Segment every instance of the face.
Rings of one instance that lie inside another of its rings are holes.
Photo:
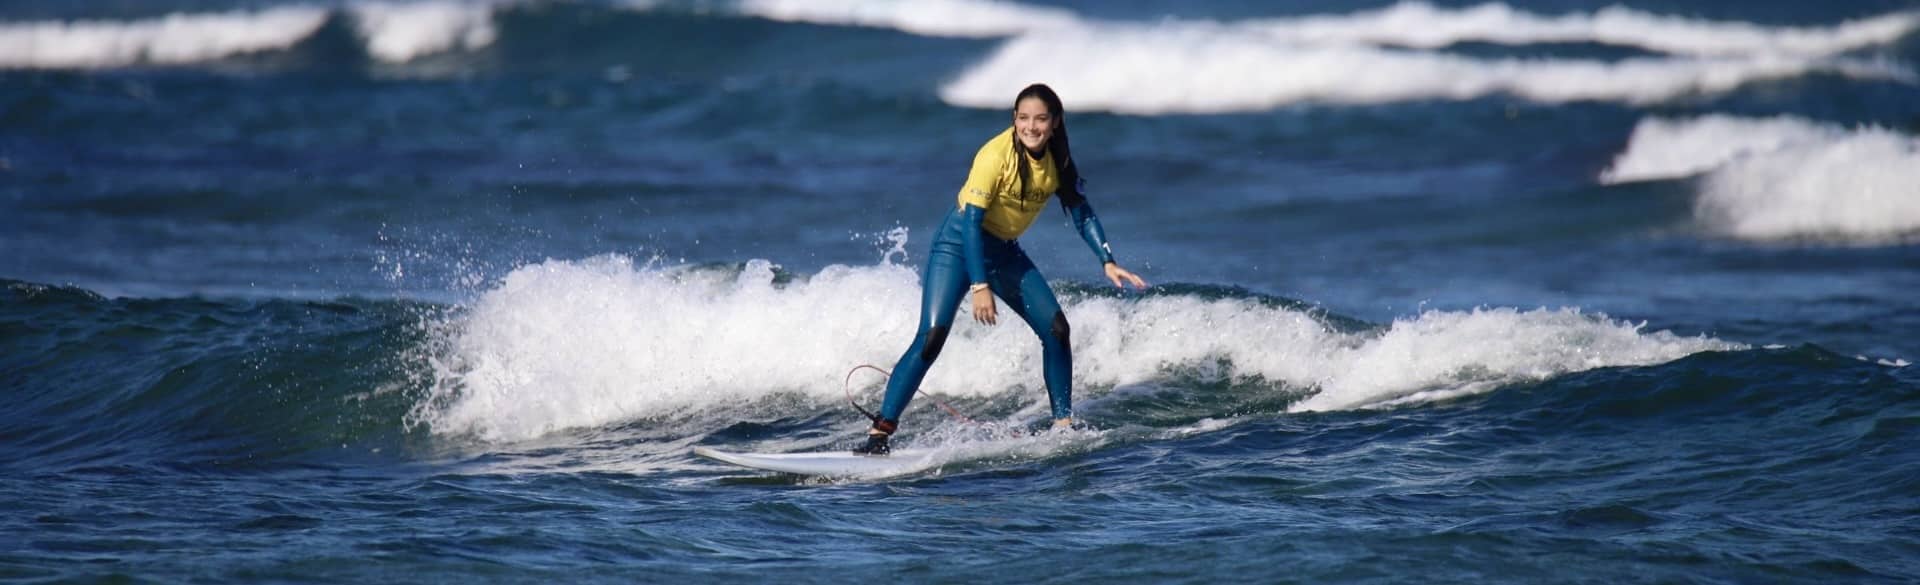
[[[1040,153],[1047,146],[1056,122],[1043,100],[1036,97],[1029,97],[1019,101],[1014,114],[1015,135],[1020,144],[1031,152]]]

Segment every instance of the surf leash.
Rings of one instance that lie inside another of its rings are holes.
[[[881,417],[864,408],[853,398],[850,388],[850,382],[852,375],[862,369],[872,369],[887,378],[891,378],[891,372],[869,364],[862,364],[851,369],[843,382],[843,391],[850,405],[857,411],[877,424],[881,422]],[[967,424],[980,424],[929,393],[922,393],[928,399],[957,419]]]

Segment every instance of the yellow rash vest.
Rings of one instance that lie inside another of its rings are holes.
[[[1042,211],[1059,187],[1059,175],[1051,156],[1025,157],[1017,155],[1012,126],[985,143],[977,153],[967,179],[958,196],[958,205],[972,205],[985,209],[982,226],[985,231],[1002,240],[1012,240],[1024,233]],[[1027,163],[1029,173],[1023,186],[1017,166],[1024,159]]]

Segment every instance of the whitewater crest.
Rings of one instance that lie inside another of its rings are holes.
[[[493,22],[494,5],[486,3],[438,1],[410,3],[385,3],[369,2],[351,5],[350,10],[359,33],[365,41],[367,52],[376,59],[387,62],[402,63],[427,55],[457,50],[476,50],[493,44],[498,34]]]
[[[1636,58],[1613,62],[1546,59],[1480,59],[1448,54],[1345,44],[1306,46],[1277,41],[1258,34],[1199,26],[1159,26],[1069,30],[1017,37],[939,91],[949,103],[974,107],[999,107],[1017,80],[1043,78],[1063,93],[1071,93],[1076,107],[1139,114],[1252,112],[1302,102],[1366,104],[1428,99],[1470,99],[1503,93],[1538,102],[1611,101],[1633,104],[1650,104],[1693,95],[1725,92],[1750,82],[1825,71],[1864,79],[1909,79],[1912,73],[1890,63],[1783,56],[1708,58]]]
[[[1037,79],[1045,79],[1080,109],[1151,115],[1256,111],[1298,103],[1366,104],[1412,100],[1457,100],[1504,94],[1535,102],[1608,101],[1639,105],[1727,92],[1745,84],[1827,73],[1872,81],[1917,82],[1911,67],[1863,52],[1895,42],[1920,28],[1920,11],[1900,11],[1822,26],[1773,26],[1662,15],[1620,6],[1554,15],[1535,14],[1496,2],[1453,8],[1411,1],[1346,13],[1227,21],[1195,20],[1111,21],[1084,17],[1066,9],[1000,0],[748,0],[697,3],[674,0],[603,0],[592,8],[889,29],[920,36],[1002,39],[998,47],[952,76],[936,90],[943,101],[962,107],[1000,108],[1009,93]],[[351,28],[376,63],[406,63],[439,54],[482,49],[499,42],[499,14],[524,0],[363,0],[337,4],[297,5],[251,11],[175,15],[135,21],[24,22],[0,24],[0,67],[56,69],[188,64],[294,47],[337,18]],[[1463,41],[1507,44],[1594,43],[1636,48],[1655,54],[1623,60],[1481,58],[1446,51]]]
[[[440,52],[485,48],[497,39],[493,13],[500,2],[465,2],[449,0],[417,2],[357,2],[338,9],[319,6],[295,6],[201,14],[178,13],[156,18],[127,21],[91,20],[0,23],[0,68],[59,69],[96,69],[143,65],[178,65],[212,61],[253,53],[286,50],[308,39],[333,18],[345,18],[364,44],[368,55],[382,62],[400,63]]]
[[[946,37],[996,37],[1075,25],[1081,20],[1068,10],[991,0],[929,0],[907,1],[872,0],[744,0],[735,7],[743,15],[780,21],[887,28],[920,35]]]
[[[1488,3],[1458,8],[1437,7],[1427,2],[1401,2],[1385,8],[1344,14],[1252,21],[1247,26],[1279,40],[1310,44],[1369,44],[1430,49],[1471,41],[1516,45],[1586,42],[1637,48],[1674,55],[1718,57],[1765,55],[1831,56],[1866,47],[1894,42],[1920,27],[1920,12],[1897,12],[1820,27],[1772,27],[1743,22],[1728,22],[1659,15],[1615,4],[1592,12],[1549,16],[1533,14],[1502,3]]]
[[[1920,233],[1920,138],[1876,126],[1849,128],[1788,116],[1756,119],[1722,115],[1712,115],[1686,119],[1647,118],[1636,125],[1626,149],[1599,178],[1604,183],[1696,177],[1695,219],[1713,232],[1754,240],[1818,240],[1867,244],[1908,241]]]
[[[103,68],[141,63],[176,64],[205,61],[246,53],[287,49],[316,32],[330,16],[327,10],[308,7],[287,7],[259,11],[210,14],[175,14],[160,18],[127,22],[99,21],[0,23],[0,67],[23,68]]]
[[[1006,93],[1032,79],[1046,79],[1079,107],[1135,114],[1250,112],[1303,102],[1361,104],[1434,99],[1460,100],[1502,94],[1542,103],[1608,101],[1641,105],[1730,91],[1748,83],[1822,73],[1861,79],[1912,83],[1917,78],[1909,67],[1873,56],[1845,56],[1848,52],[1891,42],[1920,27],[1920,14],[1903,12],[1826,27],[1770,27],[1659,16],[1617,7],[1593,13],[1543,18],[1496,3],[1453,10],[1407,1],[1384,9],[1347,14],[1226,22],[1172,20],[1153,23],[1107,23],[1087,21],[1020,34],[940,88],[943,101],[978,108],[1000,107]],[[1662,54],[1618,60],[1482,58],[1444,52],[1446,46],[1468,41],[1513,44],[1588,42],[1634,47]]]
[[[1500,93],[1538,102],[1603,101],[1644,104],[1728,91],[1747,83],[1819,73],[1873,80],[1915,81],[1914,73],[1902,64],[1845,54],[1895,42],[1920,28],[1920,11],[1900,11],[1823,26],[1772,26],[1661,15],[1616,5],[1591,12],[1541,16],[1497,2],[1454,8],[1413,1],[1348,13],[1227,21],[1163,19],[1146,23],[1087,19],[1064,10],[988,0],[871,1],[746,0],[736,7],[739,15],[794,22],[886,28],[927,36],[1006,37],[1001,47],[939,88],[940,98],[956,106],[999,108],[1006,94],[1036,79],[1045,79],[1082,108],[1137,114],[1200,113],[1255,111],[1298,102],[1369,103],[1429,99],[1469,99]],[[1593,43],[1635,48],[1660,55],[1619,61],[1473,58],[1442,51],[1463,41],[1506,44]],[[660,2],[642,2],[650,10]]]
[[[436,433],[499,441],[527,440],[555,432],[670,416],[693,409],[740,409],[783,392],[837,402],[847,369],[860,364],[890,366],[910,340],[918,316],[919,282],[913,268],[889,263],[860,267],[832,266],[804,278],[781,278],[774,264],[760,259],[734,267],[664,266],[607,256],[574,261],[549,261],[517,269],[457,314],[435,335],[430,392],[411,417]],[[1252,299],[1168,293],[1138,297],[1068,294],[1062,300],[1073,323],[1076,387],[1091,401],[1108,388],[1164,382],[1169,371],[1204,371],[1224,379],[1263,379],[1267,385],[1312,394],[1293,410],[1338,410],[1474,391],[1599,367],[1654,364],[1702,351],[1737,349],[1739,345],[1702,337],[1683,337],[1570,309],[1431,311],[1368,332],[1342,332],[1311,312]],[[947,396],[1018,396],[1036,414],[1045,404],[1038,344],[1031,332],[1018,324],[987,327],[961,320],[922,388]]]

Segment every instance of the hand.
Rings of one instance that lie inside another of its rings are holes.
[[[1106,262],[1104,266],[1105,275],[1115,286],[1124,289],[1130,284],[1139,290],[1145,290],[1148,286],[1146,282],[1135,274],[1121,267],[1115,262]]]
[[[992,291],[988,288],[981,288],[971,294],[972,298],[973,314],[976,321],[988,325],[997,325],[997,306]]]

